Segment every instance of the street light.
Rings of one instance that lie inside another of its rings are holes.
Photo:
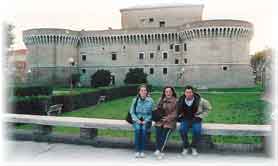
[[[73,66],[74,66],[74,58],[70,57],[68,60],[70,65],[70,68]],[[73,85],[72,80],[73,82],[72,77],[72,70],[70,69],[71,71],[70,74],[70,86],[72,92]]]
[[[33,80],[32,69],[29,69],[27,72],[27,82],[28,84],[32,84]]]
[[[183,75],[185,71],[185,68],[183,66],[181,70],[180,71],[179,73],[178,71],[178,75],[177,80],[181,80],[179,79],[184,78]],[[182,80],[181,84],[185,81],[183,80]]]

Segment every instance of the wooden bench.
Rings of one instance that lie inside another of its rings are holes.
[[[50,109],[46,111],[48,112],[46,112],[48,116],[56,116],[61,115],[62,111],[61,113],[63,104],[55,104],[57,105],[53,105],[48,108]]]
[[[118,130],[133,131],[133,127],[124,120],[102,119],[88,118],[68,117],[46,116],[33,115],[11,114],[4,114],[4,121],[7,123],[19,123],[32,124],[40,126],[39,131],[34,131],[35,133],[41,135],[50,134],[52,130],[50,129],[52,126],[56,126],[75,127],[80,128],[80,137],[86,139],[94,139],[97,135],[97,129],[105,129]],[[202,133],[204,135],[212,135],[235,136],[260,136],[263,138],[270,138],[272,135],[272,125],[258,125],[236,124],[224,124],[204,123]],[[271,146],[269,145],[263,145],[266,146]],[[179,122],[177,125],[179,126]]]

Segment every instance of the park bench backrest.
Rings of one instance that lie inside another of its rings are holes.
[[[61,114],[61,112],[63,104],[55,104],[57,105],[50,106],[48,112],[47,110],[47,115],[50,116],[57,116]]]

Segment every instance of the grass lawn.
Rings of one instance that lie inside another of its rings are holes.
[[[206,98],[211,102],[213,109],[210,113],[208,117],[204,119],[205,124],[206,123],[247,124],[267,124],[268,120],[265,115],[268,113],[269,108],[268,104],[260,99],[260,93],[222,93],[218,94],[212,93],[201,93],[202,97]],[[128,97],[116,100],[115,100],[97,105],[92,107],[84,108],[71,112],[63,113],[62,117],[63,116],[77,117],[96,118],[119,119],[124,119],[130,106],[133,97]],[[261,142],[259,137],[248,137],[216,136],[211,137],[215,143],[259,143]],[[99,135],[101,136],[124,137],[133,138],[133,132],[123,131],[99,130]],[[75,133],[79,133],[79,128],[61,127],[55,127],[54,131],[58,132]],[[171,135],[171,140],[180,141],[179,134],[176,132]],[[152,94],[152,98],[157,102],[161,94],[157,93]],[[178,94],[181,95],[182,90],[178,90]],[[154,139],[154,134],[152,134],[152,139]],[[26,126],[19,128],[27,128]],[[247,92],[256,90],[253,89]],[[247,90],[244,88],[243,92]],[[235,92],[238,92],[238,88]]]
[[[112,85],[111,87],[107,87],[91,88],[84,88],[86,87],[80,88],[74,88],[71,90],[70,88],[64,87],[55,87],[53,90],[53,95],[57,96],[62,95],[77,95],[83,93],[93,92],[98,91],[104,89],[108,89],[113,88]]]

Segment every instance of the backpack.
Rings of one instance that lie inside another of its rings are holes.
[[[134,124],[133,123],[132,117],[129,111],[128,112],[128,113],[126,117],[126,121],[130,124]],[[138,97],[137,97],[132,109],[133,109],[133,110],[135,113],[136,115],[136,108],[138,100]]]

